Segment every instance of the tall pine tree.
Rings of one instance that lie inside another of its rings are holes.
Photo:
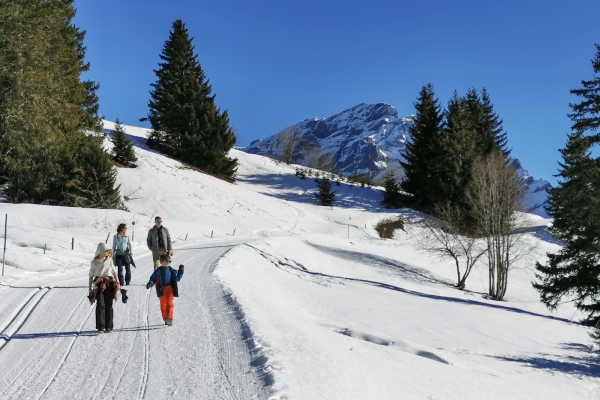
[[[212,89],[194,53],[194,47],[184,23],[180,20],[176,20],[160,56],[159,69],[154,71],[158,80],[152,86],[148,117],[153,129],[149,142],[150,145],[159,145],[175,158],[213,174],[233,179],[237,166],[237,159],[228,158],[228,153],[237,140],[230,126],[227,111],[222,112],[215,106],[215,96],[211,94]]]
[[[569,116],[573,122],[572,130],[577,131],[587,131],[595,132],[600,129],[600,44],[595,44],[596,50],[595,56],[592,60],[593,76],[592,80],[582,80],[582,88],[571,90],[571,93],[582,98],[581,102],[576,104],[569,104],[573,111]]]
[[[537,280],[533,285],[539,292],[543,303],[551,309],[558,307],[560,300],[566,296],[572,298],[576,307],[587,315],[583,322],[587,324],[594,324],[600,321],[600,245],[598,241],[600,234],[600,159],[592,157],[592,148],[600,142],[600,137],[596,132],[600,126],[600,46],[596,44],[597,52],[592,62],[594,75],[592,80],[582,82],[583,88],[570,91],[583,99],[580,103],[570,105],[573,111],[569,116],[573,122],[572,129],[573,133],[569,135],[566,147],[561,152],[563,159],[559,176],[561,180],[556,188],[549,189],[547,212],[554,218],[551,233],[564,242],[565,246],[556,253],[547,253],[548,262],[545,266],[536,262]]]
[[[24,0],[17,2],[3,2],[0,6],[2,21],[0,28],[0,168],[1,179],[8,183],[5,193],[10,201],[52,204],[71,204],[70,195],[82,196],[93,203],[95,197],[112,198],[114,202],[103,203],[102,207],[117,207],[121,205],[112,165],[104,163],[94,165],[88,164],[88,156],[110,161],[95,133],[99,131],[97,84],[91,81],[81,81],[81,73],[90,69],[85,60],[84,33],[71,23],[75,13],[73,1],[65,0],[46,1]]]
[[[507,147],[507,135],[503,128],[502,121],[494,110],[490,99],[486,89],[484,88],[480,95],[475,89],[471,88],[467,92],[464,99],[473,124],[473,129],[476,131],[478,140],[478,151],[483,157],[487,157],[496,149],[501,150],[507,162],[511,151]]]
[[[447,202],[459,207],[463,211],[467,209],[467,202],[465,196],[467,186],[471,180],[471,171],[473,164],[478,156],[477,145],[477,134],[474,128],[472,117],[468,109],[466,100],[459,97],[455,90],[448,104],[448,110],[446,116],[446,123],[442,138],[442,145],[447,154],[444,165],[444,170],[447,194]]]
[[[444,169],[446,154],[442,142],[444,116],[431,84],[427,84],[421,90],[415,106],[416,112],[414,123],[410,129],[410,139],[406,142],[405,161],[400,163],[404,169],[406,177],[402,183],[402,188],[413,195],[418,199],[421,205],[427,208],[444,201],[447,196],[447,188],[448,182],[444,182],[445,176]]]
[[[503,154],[506,161],[509,159],[511,150],[507,148],[508,142],[507,133],[504,131],[503,122],[495,112],[486,88],[483,88],[481,92],[481,104],[482,112],[481,131],[480,135],[482,139],[483,149],[483,153],[487,155],[491,154],[496,149],[500,150]]]

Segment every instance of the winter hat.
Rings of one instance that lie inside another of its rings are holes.
[[[109,251],[110,253],[111,258],[113,254],[113,250],[104,243],[99,243],[95,254],[95,258],[99,257],[98,256],[106,251]]]

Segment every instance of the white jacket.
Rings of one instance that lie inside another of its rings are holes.
[[[112,276],[118,272],[112,260],[112,249],[111,249],[103,243],[99,243],[96,252],[94,260],[92,260],[89,275],[91,277],[95,277]],[[101,261],[97,256],[108,250],[110,254],[105,261]]]

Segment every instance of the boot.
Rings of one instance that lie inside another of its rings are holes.
[[[121,289],[122,302],[125,303],[127,303],[128,298],[127,294],[127,290],[125,289]]]

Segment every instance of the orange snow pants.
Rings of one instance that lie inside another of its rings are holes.
[[[160,301],[160,305],[163,321],[167,318],[173,320],[174,299],[173,292],[173,287],[169,285],[170,286],[163,286],[163,296],[158,297]]]

